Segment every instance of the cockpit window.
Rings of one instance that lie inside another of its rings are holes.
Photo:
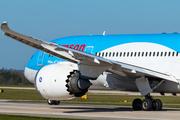
[[[30,59],[32,59],[34,55],[35,54],[33,54]]]

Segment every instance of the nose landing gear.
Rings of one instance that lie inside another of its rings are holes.
[[[60,103],[60,101],[52,100],[47,100],[47,103],[50,105],[59,105]]]

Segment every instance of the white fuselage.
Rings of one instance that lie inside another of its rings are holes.
[[[171,74],[175,79],[180,80],[180,69],[179,71],[180,65],[180,54],[175,51],[169,48],[158,44],[150,43],[127,43],[129,44],[124,44],[112,47],[107,49],[100,52],[100,56],[109,59],[116,61],[122,62],[148,69],[166,74]],[[111,53],[111,56],[108,55]],[[104,52],[104,56],[102,56],[103,54]],[[107,57],[106,55],[107,52]],[[114,57],[113,55],[114,52]],[[117,54],[118,52],[118,56]]]
[[[175,51],[167,47],[158,44],[150,43],[145,43],[141,42],[143,43],[129,43],[115,46],[104,50],[98,53],[97,56],[103,57],[112,60],[121,62],[126,63],[148,69],[165,74],[170,74],[175,80],[180,81],[180,73],[178,69],[180,68],[180,54]],[[98,80],[92,80],[90,81],[94,84],[91,88],[99,89],[103,89],[103,87],[113,89],[121,90],[134,91],[138,91],[138,90],[134,81],[136,79],[125,75],[123,77],[122,73],[118,75],[118,72],[112,73],[114,72],[105,72],[96,79]],[[160,91],[176,93],[180,92],[179,88],[179,84],[178,84],[171,82],[166,81],[160,87],[153,91],[158,92],[162,92]],[[26,78],[32,82],[34,82],[34,79],[37,72],[36,70],[32,70],[28,68],[25,68],[25,74]],[[60,62],[56,64],[65,64],[69,66],[74,66],[75,69],[78,69],[77,65],[69,62]]]

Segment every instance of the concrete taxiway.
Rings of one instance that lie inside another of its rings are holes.
[[[168,119],[175,120],[179,120],[180,118],[180,109],[164,109],[161,111],[133,111],[131,107],[112,106],[90,105],[79,105],[61,104],[56,106],[54,105],[51,106],[47,104],[43,103],[21,103],[5,102],[1,101],[0,104],[0,114],[13,114],[18,115],[37,116],[45,117],[62,118],[72,118],[87,119],[100,120],[98,119],[109,120],[132,120],[136,119],[147,120],[157,119],[162,120],[160,119],[166,120],[170,120]]]

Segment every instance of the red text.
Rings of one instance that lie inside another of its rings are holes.
[[[73,45],[62,45],[62,46],[71,48],[76,50],[83,51],[84,51],[85,45],[86,44],[81,45],[77,44],[78,45],[71,44]]]

